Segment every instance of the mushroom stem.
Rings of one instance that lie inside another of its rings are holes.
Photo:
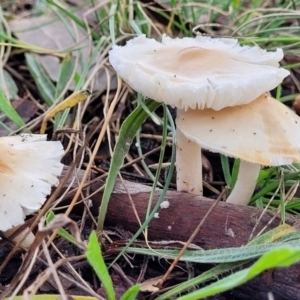
[[[202,166],[201,147],[197,144],[188,139],[181,131],[177,126],[176,133],[177,148],[176,151],[176,159],[177,181],[177,191],[185,191],[194,194],[199,195],[203,195],[202,176]],[[185,111],[177,109],[177,116],[183,118]]]
[[[35,238],[34,234],[29,230],[29,227],[27,227],[15,237],[13,239],[14,242],[17,243],[23,239],[23,240],[20,246],[24,249],[27,250],[29,249]],[[10,238],[10,236],[12,236],[16,230],[18,230],[20,226],[17,226],[3,232],[3,233],[6,238]]]
[[[250,163],[241,159],[239,171],[236,183],[231,193],[225,202],[241,205],[247,205],[250,200],[256,185],[257,180],[260,170],[260,164]]]

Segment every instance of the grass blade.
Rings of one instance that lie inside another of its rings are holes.
[[[52,105],[55,99],[54,97],[55,93],[55,87],[53,83],[48,76],[39,62],[35,57],[35,56],[28,53],[26,53],[25,55],[27,66],[28,64],[29,71],[33,78],[41,95],[45,101],[48,106]]]
[[[4,112],[5,115],[17,125],[20,127],[24,126],[25,124],[21,117],[19,115],[11,105],[7,99],[6,98],[2,90],[0,88],[0,110]]]
[[[174,288],[159,296],[158,296],[157,300],[163,300],[170,299],[175,296],[179,295],[188,290],[196,286],[204,283],[210,280],[212,280],[225,273],[231,271],[231,272],[249,262],[249,259],[244,261],[228,263],[222,263],[199,275],[189,280],[178,285]],[[290,232],[288,231],[293,230],[289,225],[283,224],[255,238],[246,245],[245,247],[273,242],[279,239],[282,241],[286,240],[287,241],[295,235],[298,239],[300,234],[296,231]]]
[[[48,3],[54,6],[64,13],[65,15],[71,19],[79,26],[84,30],[88,32],[88,29],[86,24],[78,17],[72,12],[71,12],[55,2],[51,0],[47,0]],[[92,37],[96,40],[99,40],[100,38],[96,32],[94,31],[91,32]]]
[[[140,289],[140,285],[135,285],[131,287],[122,295],[121,300],[132,300],[136,299],[136,298],[138,294]]]
[[[221,163],[223,171],[223,172],[225,179],[226,185],[231,188],[231,185],[232,181],[228,157],[224,155],[221,155]]]
[[[102,284],[105,290],[107,295],[107,299],[111,300],[115,300],[115,295],[112,281],[105,264],[98,241],[97,236],[95,231],[93,231],[90,235],[86,253],[86,256],[88,261],[93,268]]]
[[[105,188],[103,195],[101,204],[99,209],[98,222],[97,232],[101,232],[103,230],[103,226],[111,193],[112,193],[115,181],[117,177],[119,171],[123,163],[125,157],[128,152],[133,139],[141,126],[148,116],[147,112],[145,112],[141,106],[138,106],[126,119],[121,127],[119,137],[115,147],[111,162],[111,165],[109,170]],[[153,111],[162,104],[152,100],[146,100],[145,103],[150,111]]]
[[[38,294],[31,296],[31,300],[56,300],[60,298],[61,296],[62,295],[54,294]],[[72,299],[77,300],[98,300],[98,298],[93,297],[89,296],[73,295],[72,294]],[[22,296],[17,296],[12,299],[16,300],[22,300],[25,298]],[[8,300],[11,298],[4,298],[4,300]]]
[[[64,57],[60,66],[60,68],[59,77],[57,83],[55,95],[55,99],[57,99],[64,90],[66,86],[70,83],[70,81],[74,80],[75,70],[75,64],[76,60],[75,57],[70,54],[69,54]]]
[[[4,69],[3,70],[3,78],[4,82],[1,81],[0,84],[0,89],[4,90],[6,95],[10,98],[8,99],[17,99],[18,97],[18,88],[15,82],[9,73]]]
[[[261,257],[257,262],[250,267],[241,271],[235,273],[213,283],[206,287],[201,289],[182,297],[176,299],[182,300],[201,299],[227,291],[245,283],[258,275],[264,271],[270,269],[277,267],[287,267],[299,261],[300,259],[300,247],[286,246],[282,246],[268,252]]]
[[[251,242],[247,246],[241,247],[237,247],[208,250],[187,250],[180,259],[182,261],[187,261],[197,263],[228,263],[241,261],[256,258],[264,254],[268,251],[275,249],[280,245],[284,245],[287,243],[294,246],[300,247],[300,241],[299,236],[293,236],[293,240],[286,240],[275,243],[274,242],[287,235],[289,235],[296,230],[287,225],[282,225],[269,232],[268,232]],[[151,249],[137,248],[127,248],[127,252],[138,254],[149,255],[173,259],[179,254],[179,250],[165,249],[155,249],[155,252]]]
[[[67,54],[61,63],[60,68],[59,76],[56,87],[55,99],[59,99],[57,98],[64,92],[66,92],[65,88],[73,81],[74,81],[75,70],[75,66],[76,58],[70,54]],[[61,120],[63,113],[64,112],[60,112],[55,116],[54,129],[55,130],[59,129],[59,125]]]
[[[148,217],[133,236],[132,237],[123,248],[119,254],[114,260],[112,264],[116,262],[119,258],[122,255],[126,252],[128,248],[140,235],[148,225],[153,218],[158,209],[159,209],[160,205],[165,198],[167,192],[169,188],[171,182],[175,167],[175,158],[176,152],[175,139],[175,135],[173,135],[172,144],[172,149],[169,169],[167,173],[167,175],[164,186],[159,197],[159,198],[154,206],[151,211]],[[169,110],[167,109],[166,111],[170,124],[172,132],[175,132],[175,125]]]

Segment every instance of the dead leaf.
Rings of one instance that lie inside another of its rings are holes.
[[[156,286],[163,277],[164,276],[159,276],[157,277],[156,277],[146,280],[142,283],[141,283],[140,287],[140,291],[145,292],[155,292],[159,291],[159,288],[157,287]]]
[[[48,14],[43,16],[20,19],[11,21],[9,23],[11,29],[20,41],[32,45],[50,50],[61,51],[71,51],[74,57],[79,57],[79,62],[76,72],[81,75],[83,69],[88,63],[94,46],[88,38],[87,34],[77,25],[72,25],[70,21],[65,18],[66,25],[53,14]],[[60,61],[57,57],[49,55],[38,55],[38,59],[51,79],[57,83],[59,76]],[[102,68],[95,80],[94,89],[101,93],[107,89],[107,82],[105,70]],[[116,90],[117,84],[116,77],[114,73],[110,73],[111,81],[111,88]],[[69,89],[73,89],[75,85],[73,81]],[[78,32],[78,37],[76,42],[75,34],[75,31]],[[68,25],[74,36],[71,35],[67,27]],[[92,67],[89,73],[93,72]],[[91,64],[94,65],[95,61]]]
[[[157,286],[159,282],[164,276],[164,275],[156,277],[143,281],[140,286],[140,291],[145,292],[151,292],[153,293],[159,291],[159,289]],[[183,275],[183,272],[175,272],[171,274],[170,274],[167,280],[169,280],[179,276]]]

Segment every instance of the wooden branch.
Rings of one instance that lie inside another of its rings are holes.
[[[237,247],[246,244],[256,223],[263,210],[254,207],[233,205],[221,201],[214,210],[194,240],[194,243],[206,249],[222,248],[229,247]],[[158,209],[159,218],[154,218],[149,225],[149,238],[155,240],[179,240],[186,241],[209,209],[214,200],[209,199],[201,196],[169,190],[166,195],[164,200],[169,202],[169,209]],[[121,181],[117,181],[109,205],[106,220],[108,224],[118,224],[124,227],[127,231],[135,232],[139,229],[139,225],[130,202],[128,195],[129,192],[141,220],[144,221],[151,187],[137,183],[125,181],[125,188]],[[279,225],[281,221],[280,216],[276,216],[273,222],[269,226],[268,224],[275,214],[273,211],[267,211],[260,221],[255,233],[260,232],[266,225],[268,230],[273,228]],[[102,197],[102,192],[92,196],[93,204],[92,212],[97,216],[99,207]],[[293,225],[300,219],[291,215],[287,217],[287,223]],[[99,182],[91,186],[91,193],[95,192],[103,183]],[[162,193],[158,190],[155,194],[153,201],[153,207]]]
[[[255,225],[263,210],[257,208],[245,206],[241,206],[220,202],[211,214],[197,235],[193,242],[205,249],[213,249],[229,247],[239,247],[247,243]],[[187,241],[191,234],[213,203],[213,200],[203,197],[186,193],[169,190],[166,195],[165,200],[169,201],[169,208],[163,209],[159,209],[159,218],[154,218],[149,225],[149,240],[176,240]],[[107,224],[114,225],[120,225],[126,230],[135,233],[139,228],[139,224],[136,218],[128,195],[128,191],[133,201],[142,223],[145,219],[145,215],[149,196],[151,188],[147,186],[133,182],[125,181],[126,188],[121,181],[117,181],[109,205],[106,220]],[[236,289],[232,292],[246,297],[245,299],[267,299],[267,292],[273,292],[275,299],[299,299],[299,295],[300,281],[299,277],[300,271],[300,264],[298,264],[286,269],[277,269],[273,271],[262,275],[243,286]],[[279,225],[281,221],[280,216],[274,216],[274,211],[267,211],[261,219],[255,231],[256,234],[266,226],[266,231]],[[103,194],[99,192],[92,196],[93,205],[92,212],[97,216],[99,207]],[[286,222],[291,225],[295,225],[300,219],[291,215],[287,215]],[[95,192],[104,182],[96,182],[90,186],[90,193]],[[153,207],[162,193],[158,190],[154,195]],[[273,222],[269,223],[273,218]]]

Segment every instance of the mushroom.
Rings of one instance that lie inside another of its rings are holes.
[[[25,216],[38,210],[44,203],[47,195],[51,193],[51,186],[55,186],[59,184],[58,176],[62,173],[63,166],[60,162],[64,152],[61,142],[57,141],[46,141],[46,135],[28,134],[22,134],[18,136],[0,137],[0,147],[1,151],[0,162],[0,213],[1,217],[0,228],[1,231],[6,231],[24,223]]]
[[[227,202],[236,204],[247,205],[253,193],[261,166],[280,166],[300,162],[300,117],[284,105],[267,94],[264,94],[248,104],[225,108],[219,111],[211,109],[199,110],[189,110],[186,114],[185,118],[177,117],[177,125],[184,134],[188,138],[202,147],[210,151],[222,153],[224,155],[241,159],[237,181],[233,190],[227,200]]]
[[[236,39],[221,38],[217,39],[199,35],[195,38],[181,38],[172,39],[164,35],[161,43],[142,35],[127,42],[125,46],[114,46],[109,53],[109,60],[122,79],[137,91],[150,98],[177,108],[177,116],[184,121],[191,111],[207,109],[220,110],[225,107],[246,104],[252,101],[264,93],[274,88],[290,73],[286,70],[278,68],[278,63],[283,57],[282,49],[278,49],[274,52],[268,52],[257,47],[240,46]],[[177,179],[177,190],[202,195],[202,177],[201,148],[182,132],[181,128],[177,128],[177,153],[176,157]]]

